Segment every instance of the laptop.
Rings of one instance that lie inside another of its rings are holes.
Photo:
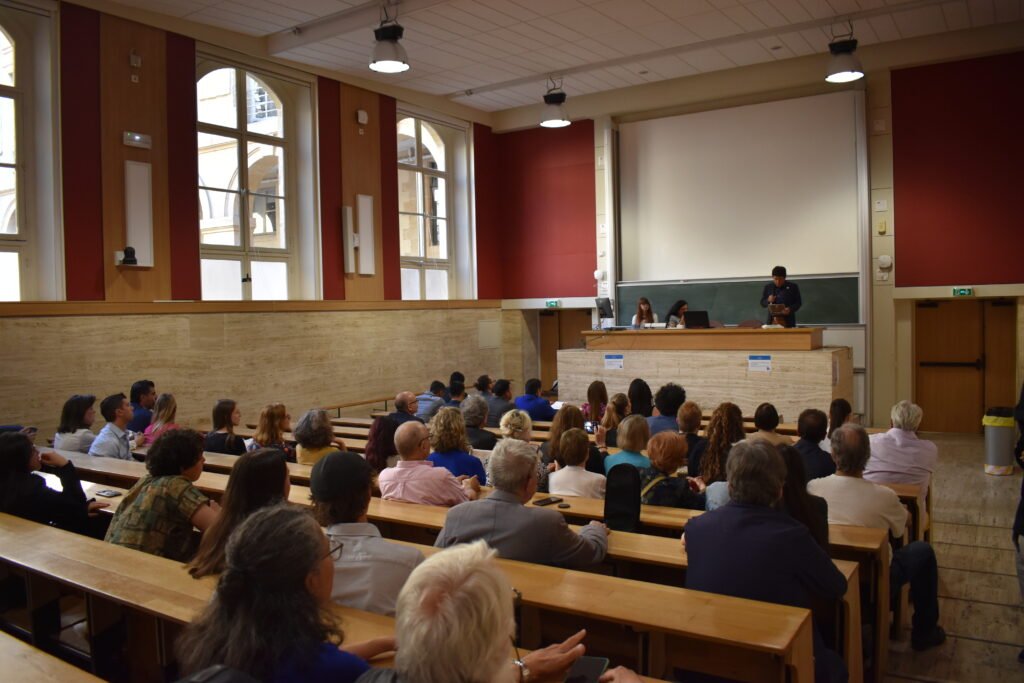
[[[710,329],[710,323],[708,313],[707,311],[687,311],[683,313],[683,319],[686,329]]]

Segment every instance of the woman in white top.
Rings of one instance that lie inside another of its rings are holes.
[[[645,324],[658,323],[658,315],[652,311],[649,300],[645,297],[640,297],[637,306],[637,311],[632,318],[631,325],[634,327],[639,327]]]
[[[559,446],[559,454],[565,465],[549,475],[548,482],[548,490],[553,495],[565,495],[601,499],[605,498],[606,478],[602,475],[585,469],[590,453],[589,437],[583,429],[571,428],[561,435]]]
[[[59,425],[54,440],[54,449],[88,453],[90,447],[96,436],[90,429],[95,419],[95,411],[94,406],[96,397],[92,395],[73,395],[64,404]]]

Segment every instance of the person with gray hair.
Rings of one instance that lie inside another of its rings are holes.
[[[730,449],[726,470],[730,502],[714,511],[691,519],[686,526],[684,540],[688,557],[686,588],[790,606],[810,608],[814,599],[837,601],[847,592],[847,581],[804,524],[776,507],[782,497],[786,476],[785,462],[774,446],[763,440],[741,441]],[[848,675],[842,657],[827,648],[817,629],[814,633],[815,681],[845,681]]]
[[[460,407],[466,427],[466,434],[472,448],[476,450],[493,450],[497,442],[497,436],[483,428],[487,420],[488,414],[488,402],[482,395],[472,395],[465,398],[461,403]]]
[[[513,439],[503,439],[498,443],[488,462],[488,477],[495,490],[486,498],[457,505],[450,510],[435,545],[441,548],[484,539],[502,558],[570,568],[588,567],[603,561],[607,550],[607,527],[601,522],[592,521],[577,534],[570,530],[562,514],[555,510],[527,505],[538,490],[537,452],[529,443]]]
[[[419,405],[418,397],[412,392],[408,391],[404,391],[397,394],[394,400],[395,411],[387,415],[399,425],[409,421],[424,422],[417,416]]]
[[[827,499],[829,524],[862,526],[886,530],[896,539],[904,538],[909,513],[893,490],[866,480],[864,470],[872,456],[872,443],[863,427],[855,424],[846,424],[834,431],[831,438],[832,456],[836,464],[836,474],[808,482],[808,492]],[[925,650],[945,642],[945,632],[939,624],[937,561],[932,546],[922,541],[914,541],[893,552],[890,574],[891,595],[898,595],[902,586],[909,582],[914,611],[912,629],[912,647],[916,650]]]
[[[330,418],[324,409],[311,409],[304,414],[295,425],[293,432],[298,445],[296,449],[296,462],[305,465],[313,465],[329,453],[347,450],[344,442],[334,435]]]
[[[912,402],[903,400],[893,406],[891,412],[891,429],[883,433],[870,435],[871,456],[864,470],[864,479],[877,483],[889,483],[912,484],[921,487],[922,499],[918,509],[925,510],[924,497],[930,485],[931,478],[937,466],[938,456],[937,446],[931,441],[920,439],[917,434],[923,415],[922,409]],[[926,519],[922,517],[922,528],[926,528]]]

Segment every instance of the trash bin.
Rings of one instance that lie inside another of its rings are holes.
[[[985,434],[985,473],[990,475],[1003,476],[1012,475],[1014,471],[1014,461],[1013,450],[1015,442],[1015,425],[1012,408],[1004,407],[996,407],[987,410],[982,422]]]

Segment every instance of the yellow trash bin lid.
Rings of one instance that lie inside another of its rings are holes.
[[[984,426],[1003,427],[1014,427],[1014,418],[1010,417],[994,416],[987,415],[983,417],[982,423]]]

